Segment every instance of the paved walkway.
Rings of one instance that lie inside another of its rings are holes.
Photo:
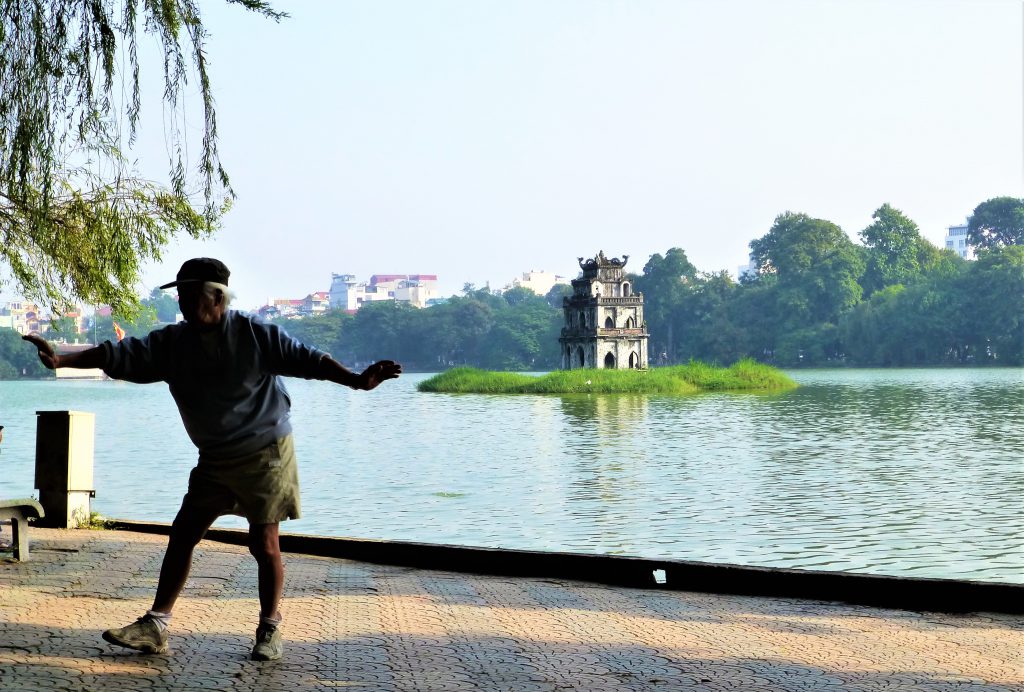
[[[292,690],[341,688],[359,690],[677,690],[1024,690],[1024,617],[988,614],[960,616],[906,612],[820,602],[613,588],[582,583],[478,576],[380,566],[342,560],[286,555],[285,659],[261,664],[247,660],[258,608],[255,596],[255,564],[243,548],[204,541],[197,551],[193,575],[173,618],[170,655],[151,656],[113,647],[100,640],[100,630],[129,623],[149,607],[165,541],[162,536],[110,531],[67,531],[32,528],[32,561],[17,564],[0,556],[0,689],[11,692],[26,690]]]

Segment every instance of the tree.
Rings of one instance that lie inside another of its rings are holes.
[[[685,295],[681,310],[684,322],[680,342],[680,352],[684,359],[693,358],[712,361],[734,362],[743,356],[741,330],[730,321],[726,308],[733,299],[739,287],[725,270],[717,272],[699,274],[690,293]]]
[[[809,217],[805,214],[787,212],[777,217],[768,234],[750,243],[752,257],[757,265],[759,276],[776,275],[780,296],[788,306],[784,313],[791,326],[809,326],[814,323],[827,322],[834,324],[841,313],[855,305],[861,299],[862,289],[858,281],[864,270],[864,257],[840,227],[828,221]]]
[[[345,340],[354,318],[343,310],[335,309],[319,315],[313,315],[305,318],[285,320],[281,326],[292,336],[307,344],[328,352],[337,359],[345,361],[353,360]]]
[[[48,328],[43,331],[47,339],[56,339],[65,338],[68,334],[73,334],[76,326],[75,320],[67,316],[53,316],[49,324]]]
[[[131,317],[114,313],[103,315],[94,315],[94,326],[93,331],[97,344],[108,340],[117,342],[117,335],[114,326],[115,322],[124,331],[126,336],[142,338],[158,326],[156,309],[149,305],[143,304]]]
[[[504,291],[501,295],[509,306],[514,306],[528,301],[532,301],[538,298],[537,294],[529,288],[518,286]]]
[[[165,323],[175,323],[179,310],[177,300],[167,292],[158,288],[153,288],[148,299],[143,300],[143,304],[154,309],[158,322]]]
[[[10,328],[0,327],[0,380],[24,377],[29,378],[44,378],[52,376],[51,371],[47,370],[39,360],[34,349],[27,349],[20,333]]]
[[[664,257],[657,253],[651,256],[644,267],[643,275],[635,277],[634,286],[644,297],[644,314],[648,323],[653,342],[652,347],[655,353],[665,352],[669,358],[674,360],[676,356],[676,332],[680,326],[679,314],[676,308],[682,303],[684,295],[691,290],[697,275],[697,270],[687,257],[685,251],[680,248],[670,248]]]
[[[570,284],[555,283],[545,296],[545,299],[551,307],[562,310],[563,306],[564,298],[572,296],[574,289]]]
[[[0,7],[0,260],[9,267],[16,289],[24,296],[47,304],[58,313],[70,308],[77,297],[91,304],[110,304],[118,313],[132,314],[140,307],[134,288],[143,261],[156,258],[175,235],[199,237],[213,233],[233,194],[218,155],[216,115],[206,59],[206,36],[196,0],[155,1],[149,0],[39,0],[35,2],[4,2]],[[149,180],[133,167],[124,151],[134,145],[141,106],[140,73],[137,39],[140,34],[153,37],[163,51],[164,107],[176,124],[186,117],[181,91],[193,73],[200,89],[202,137],[196,171],[188,175],[185,137],[179,127],[169,125],[169,186]],[[283,17],[262,0],[226,0],[277,21]],[[198,176],[198,194],[190,191],[193,174]]]
[[[1024,363],[1024,246],[1009,246],[980,251],[976,261],[971,263],[963,284],[965,309],[963,314],[969,331],[973,338],[977,359],[984,358],[1007,365],[1019,365]]]
[[[494,324],[494,307],[480,298],[487,300],[488,296],[471,295],[462,298],[454,297],[444,306],[451,317],[451,324],[454,349],[451,360],[457,365],[480,365],[489,333]],[[502,299],[498,308],[506,305]]]
[[[525,371],[557,368],[560,358],[558,338],[562,324],[562,310],[552,308],[544,298],[524,288],[527,293],[517,300],[510,301],[508,307],[494,314],[494,323],[488,334],[481,353],[483,366],[492,369]]]
[[[887,286],[906,283],[919,275],[921,268],[921,243],[927,243],[920,235],[918,226],[901,212],[886,203],[877,209],[872,216],[874,222],[860,232],[860,238],[868,249],[865,272],[861,283],[867,296]]]
[[[976,249],[991,248],[1014,245],[1024,245],[1024,199],[1003,196],[990,199],[978,205],[975,209],[968,223],[968,243]]]

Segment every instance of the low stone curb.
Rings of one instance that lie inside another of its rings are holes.
[[[1024,584],[1000,583],[871,575],[838,571],[815,571],[616,556],[471,547],[399,541],[330,537],[299,534],[281,534],[281,549],[287,552],[430,570],[516,577],[566,579],[624,587],[766,597],[797,598],[840,602],[905,610],[953,613],[984,612],[1024,614]],[[112,529],[168,535],[170,523],[112,520]],[[236,545],[247,545],[246,530],[215,528],[208,532],[205,539]]]

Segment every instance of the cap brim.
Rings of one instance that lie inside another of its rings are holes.
[[[165,289],[187,283],[204,283],[205,281],[201,279],[185,279],[183,280],[178,280],[159,286],[160,289]]]

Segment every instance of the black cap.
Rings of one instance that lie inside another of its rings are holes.
[[[184,283],[199,282],[212,282],[227,285],[230,272],[226,266],[217,259],[209,258],[195,258],[185,261],[177,274],[175,281],[163,285],[158,288],[164,289]]]

